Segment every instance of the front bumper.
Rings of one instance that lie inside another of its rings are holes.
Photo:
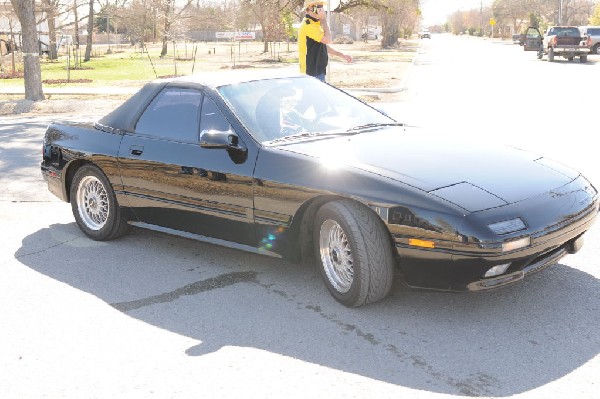
[[[559,262],[565,256],[569,254],[575,253],[580,249],[583,242],[583,234],[559,248],[545,255],[533,262],[527,265],[524,269],[495,277],[482,279],[473,282],[467,285],[467,291],[480,291],[498,288],[515,283],[521,280],[526,276],[533,274]]]
[[[540,271],[558,262],[565,256],[576,252],[581,248],[584,233],[593,225],[600,209],[600,200],[597,195],[594,200],[576,220],[569,224],[563,225],[560,229],[529,232],[534,239],[531,246],[519,250],[498,254],[483,254],[448,248],[429,249],[412,247],[406,244],[404,239],[395,238],[396,249],[399,256],[399,266],[405,281],[410,287],[443,291],[481,291],[495,289],[519,282],[529,275]],[[488,278],[483,276],[492,267],[510,262],[509,268],[501,275]]]

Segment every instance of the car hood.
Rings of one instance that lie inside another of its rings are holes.
[[[405,183],[449,201],[471,212],[492,208],[520,201],[544,193],[568,183],[577,177],[579,173],[559,163],[513,147],[486,143],[487,138],[465,141],[437,135],[430,135],[422,129],[407,127],[382,128],[359,134],[338,136],[288,143],[278,147],[282,150],[319,158],[327,165],[344,166],[356,168]]]

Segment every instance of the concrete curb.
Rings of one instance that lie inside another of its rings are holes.
[[[91,96],[104,95],[131,95],[136,93],[139,89],[139,87],[95,87],[91,88],[77,87],[72,88],[44,88],[43,91],[46,96],[59,95],[87,95]],[[24,95],[25,93],[23,88],[19,87],[8,87],[0,89],[0,95]]]
[[[84,96],[113,95],[134,95],[140,88],[118,88],[107,87],[103,88],[72,88],[58,89],[54,88],[42,90],[46,96],[63,95],[80,95]],[[369,93],[397,93],[405,90],[405,88],[400,85],[388,88],[343,88],[342,90],[352,93],[352,92]],[[0,89],[0,95],[20,95],[24,96],[24,89],[19,88]]]

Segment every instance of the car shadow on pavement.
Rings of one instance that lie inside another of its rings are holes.
[[[193,338],[201,343],[187,349],[188,356],[202,356],[228,346],[253,348],[400,386],[437,393],[473,396],[508,396],[529,391],[566,376],[599,354],[598,328],[600,320],[600,281],[591,275],[560,263],[515,286],[483,294],[449,294],[409,290],[397,281],[390,296],[379,303],[356,309],[345,308],[332,299],[314,268],[153,232],[136,229],[122,239],[101,243],[86,239],[74,223],[52,225],[25,237],[14,257],[29,268],[98,298],[114,309],[151,325]]]

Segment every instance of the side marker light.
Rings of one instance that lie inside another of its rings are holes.
[[[409,239],[408,241],[409,245],[414,246],[426,248],[435,248],[435,243],[432,241],[416,239]]]

